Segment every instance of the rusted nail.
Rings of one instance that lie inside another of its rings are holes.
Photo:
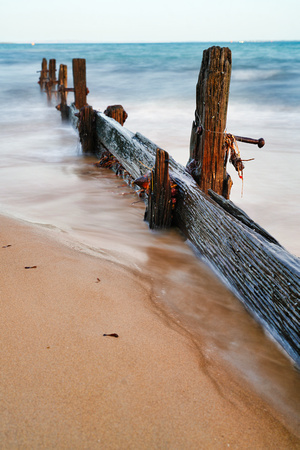
[[[262,148],[265,144],[265,140],[263,138],[257,139],[250,138],[238,136],[234,135],[234,136],[237,141],[247,143],[256,145],[260,148]]]

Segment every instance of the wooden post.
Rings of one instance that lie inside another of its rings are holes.
[[[58,86],[59,86],[58,90],[60,99],[60,105],[57,106],[57,108],[61,113],[62,120],[64,120],[68,119],[69,113],[69,108],[67,105],[67,66],[62,64],[60,64]]]
[[[47,95],[48,101],[51,101],[53,89],[53,87],[56,83],[56,60],[54,59],[50,59],[49,62],[49,76],[45,86]]]
[[[83,153],[91,154],[96,153],[97,148],[97,144],[95,124],[95,112],[91,106],[86,105],[81,108],[79,113],[77,115],[79,119],[78,123],[78,127],[79,135]]]
[[[168,228],[171,226],[172,218],[172,206],[171,189],[169,171],[169,156],[167,152],[161,149],[157,148],[156,153],[155,169],[152,172],[152,176],[148,198],[148,208],[146,212],[146,219],[149,223],[150,229],[161,228]]]
[[[195,120],[193,123],[190,144],[190,158],[187,168],[201,189],[207,194],[209,189],[229,199],[230,188],[232,184],[230,177],[226,172],[226,165],[227,161],[225,147],[225,132],[229,93],[231,70],[231,50],[228,48],[222,48],[215,46],[203,51],[203,58],[196,89],[196,103]]]
[[[298,365],[300,362],[299,306],[300,278],[300,259],[286,251],[276,241],[229,201],[211,192],[214,200],[200,190],[197,184],[184,168],[170,157],[169,166],[171,179],[179,186],[176,207],[173,213],[176,225],[200,254],[202,260],[208,262],[210,267],[214,268],[225,283],[225,280],[245,306],[255,315],[273,336],[288,352]],[[102,113],[96,112],[96,124],[97,144],[113,155],[135,181],[155,165],[157,145],[141,134],[129,132]],[[73,105],[70,105],[70,117],[74,125],[77,111]],[[146,182],[144,188],[148,187]],[[216,202],[218,196],[220,201]]]
[[[74,92],[75,96],[75,107],[80,110],[84,106],[87,104],[86,98],[87,94],[86,79],[86,59],[73,59],[72,63],[73,71]]]
[[[128,116],[122,105],[111,105],[113,106],[108,106],[106,110],[104,112],[105,115],[114,119],[118,122],[123,126]]]
[[[40,89],[43,90],[44,90],[45,86],[45,83],[47,79],[47,71],[48,73],[47,66],[47,62],[46,58],[43,58],[41,66],[40,78],[39,79]]]
[[[55,81],[56,79],[56,60],[54,59],[50,59],[49,64],[49,78],[51,81]]]
[[[67,66],[63,64],[60,64],[59,73],[59,78],[58,82],[59,86],[64,86],[62,87],[67,88]],[[62,103],[66,103],[67,101],[67,92],[64,90],[63,89],[60,93],[61,104]]]

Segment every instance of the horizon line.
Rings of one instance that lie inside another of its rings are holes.
[[[96,41],[77,41],[73,40],[67,41],[23,41],[1,41],[0,44],[17,45],[41,45],[58,44],[62,45],[67,44],[115,44],[121,45],[136,44],[173,44],[214,43],[222,42],[225,43],[261,43],[284,42],[300,42],[300,39],[257,39],[245,40],[220,40],[186,41],[130,41],[126,42],[112,41],[106,41],[102,42]]]

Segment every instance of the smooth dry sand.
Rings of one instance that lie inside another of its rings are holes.
[[[189,334],[166,317],[151,300],[151,284],[149,280],[115,264],[74,250],[53,239],[52,235],[36,228],[1,216],[0,221],[1,282],[1,363],[0,448],[113,449],[197,449],[220,448],[287,449],[300,448],[300,439],[285,427],[283,418],[254,394],[216,361],[208,367],[205,359]],[[119,337],[104,337],[103,333],[117,333]],[[25,266],[38,266],[30,270]]]

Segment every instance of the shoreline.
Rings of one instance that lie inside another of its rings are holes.
[[[201,352],[201,345],[196,345],[189,333],[157,307],[152,299],[151,281],[115,263],[80,252],[62,244],[45,230],[8,217],[0,216],[2,340],[1,402],[0,439],[3,447],[90,448],[224,448],[300,448],[300,437],[285,427],[287,420],[250,389],[246,382],[235,377],[221,361],[208,360]],[[103,335],[117,332],[118,338]]]

